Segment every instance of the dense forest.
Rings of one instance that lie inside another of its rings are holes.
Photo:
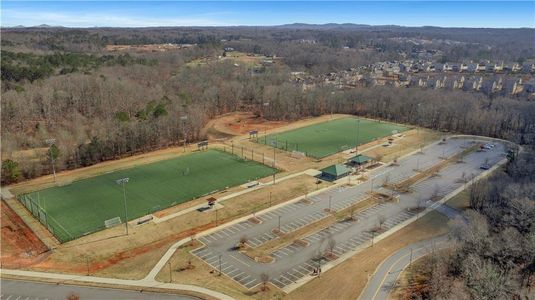
[[[339,90],[320,85],[306,90],[289,80],[291,72],[305,69],[311,72],[337,71],[380,60],[397,59],[403,51],[409,53],[414,44],[392,38],[415,38],[433,41],[428,47],[442,51],[445,55],[474,60],[486,58],[520,61],[529,58],[529,53],[535,53],[533,44],[524,42],[534,31],[530,29],[465,29],[382,27],[347,25],[312,26],[295,24],[276,27],[116,29],[112,28],[78,29],[50,28],[2,29],[2,131],[3,183],[32,178],[51,172],[47,139],[56,138],[57,152],[55,162],[58,170],[70,169],[177,144],[187,135],[189,142],[204,139],[200,131],[209,119],[228,112],[247,110],[272,120],[292,120],[334,112],[352,114],[417,125],[443,131],[492,136],[506,139],[526,145],[535,144],[535,103],[506,97],[489,97],[481,94],[446,91],[380,87]],[[110,52],[105,50],[106,44],[187,43],[195,46],[169,51],[139,53],[134,51]],[[226,46],[243,52],[261,54],[268,58],[281,57],[275,63],[254,65],[221,59]],[[184,123],[179,121],[185,114],[189,120]],[[351,46],[349,52],[340,46]]]

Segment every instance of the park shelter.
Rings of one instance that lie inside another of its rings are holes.
[[[325,168],[321,170],[321,177],[326,180],[333,181],[346,176],[350,174],[351,172],[351,168],[347,167],[346,165],[340,164],[336,164]]]
[[[365,155],[360,155],[360,154],[355,156],[349,160],[350,163],[355,165],[362,166],[366,165],[373,161],[373,158]]]

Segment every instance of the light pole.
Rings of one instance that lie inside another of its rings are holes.
[[[129,178],[127,176],[126,178],[122,178],[117,180],[116,181],[117,184],[122,185],[123,190],[124,204],[124,209],[125,225],[126,235],[128,235],[128,221],[127,208],[127,204],[126,193],[125,184],[129,182]]]
[[[56,139],[52,138],[44,140],[49,147],[49,154],[50,156],[53,173],[54,182],[56,182],[56,175],[55,166],[54,155],[52,152],[52,146],[55,145],[56,141]]]
[[[330,213],[331,211],[331,206],[332,196],[329,196],[329,208],[328,209]]]
[[[180,119],[182,122],[183,135],[184,141],[184,152],[186,152],[187,137],[186,136],[186,127],[185,127],[188,116],[186,115],[182,116],[181,115]]]
[[[358,155],[359,138],[360,126],[360,118],[357,118],[357,134],[356,139],[355,154]]]
[[[269,205],[271,208],[272,204],[272,191],[270,191],[269,196]]]
[[[219,276],[223,275],[222,274],[222,262],[221,258],[222,260],[222,255],[219,255]]]
[[[410,259],[409,266],[412,264],[413,250],[411,247],[410,252]]]
[[[278,230],[280,234],[281,231],[281,217],[279,214],[278,219]]]

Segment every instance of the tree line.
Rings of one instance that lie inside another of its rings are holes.
[[[15,180],[32,178],[51,172],[50,163],[43,151],[45,139],[56,138],[61,154],[56,161],[58,170],[76,168],[177,144],[185,138],[192,142],[204,139],[202,129],[209,119],[221,114],[237,111],[251,111],[270,120],[293,120],[330,113],[344,113],[408,124],[412,124],[443,131],[499,137],[523,144],[535,144],[535,103],[502,97],[490,98],[478,94],[388,87],[363,88],[340,91],[327,86],[306,90],[289,82],[289,68],[284,65],[276,65],[252,72],[247,66],[235,66],[231,61],[214,62],[199,66],[192,66],[180,59],[172,63],[159,63],[157,68],[147,65],[135,65],[103,67],[90,74],[76,73],[50,77],[24,86],[24,91],[9,90],[2,94],[2,156],[16,160],[21,173]],[[32,149],[37,149],[32,159],[21,159],[16,155]],[[182,116],[187,116],[187,122],[180,121]],[[5,183],[12,181],[3,177]],[[166,61],[173,61],[170,56]]]
[[[14,52],[2,50],[0,54],[2,58],[1,65],[1,78],[3,82],[3,88],[9,88],[9,82],[19,82],[25,80],[30,82],[49,77],[56,74],[62,75],[77,72],[88,72],[103,66],[109,66],[118,65],[123,66],[135,64],[152,65],[156,64],[156,60],[151,60],[141,57],[134,57],[127,53],[118,55],[94,55],[75,53],[64,53],[58,52],[51,54],[40,55],[29,53]]]

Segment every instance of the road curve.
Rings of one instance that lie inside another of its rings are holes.
[[[410,263],[434,251],[448,247],[452,243],[447,235],[443,235],[441,236],[426,240],[411,244],[399,250],[382,262],[368,282],[365,288],[360,295],[358,299],[361,300],[372,300],[387,299],[398,278],[402,272]]]

